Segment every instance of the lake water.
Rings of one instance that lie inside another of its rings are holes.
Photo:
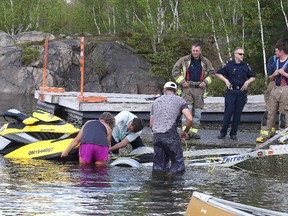
[[[185,174],[178,176],[160,176],[156,177],[151,175],[151,167],[137,169],[124,167],[112,167],[108,165],[104,167],[82,166],[75,162],[66,163],[37,160],[10,160],[0,157],[0,215],[104,215],[184,215],[193,191],[199,191],[232,201],[279,211],[288,212],[288,158],[273,158],[264,160],[250,161],[244,169],[219,168],[211,167],[199,168],[187,167]],[[36,100],[32,97],[1,95],[0,114],[10,108],[16,108],[30,115],[35,108]]]

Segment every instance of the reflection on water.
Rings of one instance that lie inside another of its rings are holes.
[[[184,215],[189,201],[194,190],[210,194],[230,200],[256,206],[288,212],[287,201],[288,188],[287,173],[283,176],[279,176],[275,179],[267,173],[256,174],[242,169],[216,168],[212,171],[206,168],[194,168],[188,167],[185,174],[178,176],[151,176],[151,168],[134,169],[130,168],[105,166],[101,167],[89,166],[82,166],[77,163],[64,163],[36,160],[10,160],[1,158],[0,163],[0,212],[4,215],[77,215],[136,215],[180,215]]]
[[[196,168],[188,167],[183,175],[177,176],[152,176],[150,167],[138,169],[106,166],[98,167],[92,166],[82,166],[77,163],[64,163],[39,160],[10,160],[0,157],[0,215],[104,215],[184,215],[192,194],[195,190],[229,200],[274,210],[288,212],[288,170],[288,159],[284,157],[271,158],[263,160],[251,160],[236,169],[208,167],[204,168]],[[0,107],[0,111],[3,112],[10,108],[16,108],[28,114],[31,114],[36,102],[29,99],[6,97]]]
[[[98,189],[108,189],[111,187],[109,182],[108,167],[109,166],[97,166],[91,165],[93,166],[87,165],[81,165],[79,169],[80,181],[80,185],[78,186],[85,187],[94,187]]]
[[[31,114],[34,109],[36,105],[36,101],[33,96],[14,95],[6,94],[2,94],[1,92],[1,98],[0,113],[2,113],[10,109],[15,108],[13,109],[18,109],[24,113],[29,114]]]

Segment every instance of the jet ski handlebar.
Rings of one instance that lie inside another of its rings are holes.
[[[1,113],[1,117],[2,117],[7,121],[8,121],[7,118],[10,118],[16,120],[17,122],[21,122],[26,119],[30,117],[25,114],[20,112],[19,110],[15,109],[9,109],[9,110],[5,112],[2,115]]]

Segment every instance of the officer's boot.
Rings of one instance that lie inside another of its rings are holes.
[[[188,131],[192,134],[192,138],[195,139],[200,139],[201,138],[199,134],[198,133],[198,128],[190,128],[190,131]]]
[[[260,136],[256,138],[256,142],[259,143],[263,143],[269,138],[270,134],[268,130],[261,130],[260,132]]]

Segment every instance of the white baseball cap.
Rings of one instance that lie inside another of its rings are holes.
[[[174,82],[168,81],[170,82],[166,82],[164,86],[164,88],[172,88],[176,90],[177,90],[177,86]]]

